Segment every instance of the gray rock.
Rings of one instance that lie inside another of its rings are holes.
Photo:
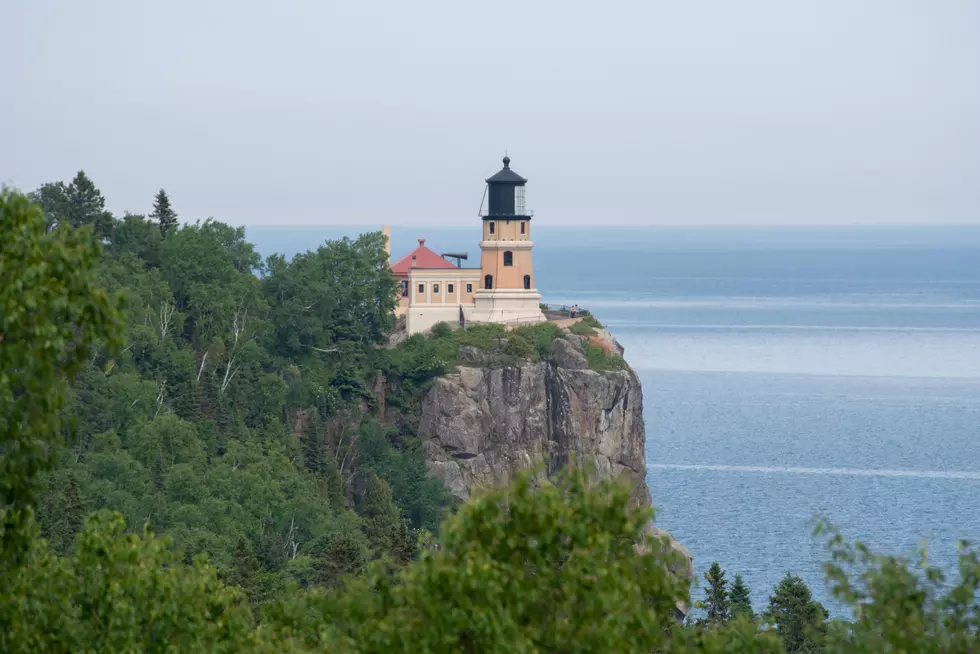
[[[631,502],[636,506],[649,506],[652,500],[646,483],[645,434],[641,383],[632,369],[599,372],[590,369],[577,337],[568,335],[555,341],[553,361],[508,367],[494,363],[494,355],[465,345],[461,350],[462,363],[457,372],[437,379],[423,397],[419,429],[430,474],[442,480],[452,495],[464,501],[483,488],[507,483],[517,471],[544,465],[543,475],[550,476],[565,467],[571,459],[593,465],[601,478],[626,480],[633,488]],[[663,542],[668,551],[678,553],[674,573],[693,577],[691,553],[664,531],[652,526],[643,547]],[[686,602],[678,605],[680,618],[688,611]]]
[[[553,354],[555,362],[559,367],[571,370],[585,369],[589,368],[588,361],[582,350],[578,337],[570,334],[563,338],[556,339],[553,345],[554,350]]]
[[[515,471],[543,463],[548,476],[566,466],[571,459],[594,465],[603,478],[625,478],[634,488],[633,498],[635,503],[649,506],[650,496],[645,481],[644,431],[641,384],[632,370],[599,372],[544,363],[526,363],[522,366],[497,368],[460,366],[457,373],[438,378],[423,398],[419,430],[432,474],[442,479],[455,496],[466,501],[474,488],[507,482]],[[580,364],[573,349],[568,349],[565,363]]]

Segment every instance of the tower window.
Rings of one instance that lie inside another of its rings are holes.
[[[520,232],[521,234],[525,234],[526,232],[526,224],[525,222],[521,222],[520,225]]]
[[[472,285],[471,283],[467,283],[466,286],[466,293],[472,293]]]
[[[406,279],[401,282],[401,297],[407,297],[409,293],[409,283]]]
[[[447,293],[452,294],[455,292],[454,289],[454,284],[450,283],[448,284],[447,285]]]
[[[524,289],[529,290],[531,287],[531,279],[530,275],[524,275],[523,280]]]
[[[513,253],[510,251],[505,251],[503,254],[503,266],[513,266]]]
[[[486,275],[484,280],[485,288],[489,290],[493,288],[493,276],[489,274],[487,275]]]
[[[493,235],[494,233],[495,235],[495,223],[493,222],[489,222],[489,234]]]
[[[425,288],[424,283],[419,283],[418,286],[418,293],[420,294],[424,294],[425,292]]]

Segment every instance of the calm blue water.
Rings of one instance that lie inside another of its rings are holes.
[[[617,335],[644,384],[649,484],[658,510],[658,520],[692,551],[699,574],[717,559],[730,574],[743,573],[760,607],[786,570],[803,576],[820,600],[833,609],[819,564],[826,559],[822,543],[810,536],[814,516],[824,513],[847,534],[891,553],[913,553],[925,540],[933,562],[954,568],[957,539],[980,541],[980,228],[666,229],[595,231],[536,229],[536,283],[548,302],[576,303],[592,309]],[[416,236],[425,236],[432,249],[476,251],[476,230],[394,230],[394,253],[407,251]],[[342,231],[249,231],[264,252],[294,252]]]

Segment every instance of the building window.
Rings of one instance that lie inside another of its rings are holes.
[[[489,221],[489,234],[493,235],[494,233],[495,235],[495,223],[491,221],[490,223]]]
[[[531,287],[531,280],[530,275],[524,275],[523,279],[524,289],[529,290]]]
[[[489,275],[486,275],[484,280],[485,288],[489,290],[493,288],[493,276],[488,274]]]
[[[471,283],[467,283],[466,286],[466,293],[472,293],[472,285]]]
[[[503,266],[513,266],[513,255],[511,251],[505,251],[503,254]]]
[[[424,294],[425,292],[425,288],[424,283],[419,283],[418,286],[418,293],[420,294]]]
[[[437,283],[433,283],[432,292],[435,294],[439,293],[439,284]]]
[[[526,224],[525,222],[521,222],[520,225],[520,232],[522,235],[526,233]]]
[[[406,279],[401,282],[401,297],[407,297],[409,293],[409,283]]]
[[[454,284],[450,283],[451,284],[447,284],[447,293],[449,294],[453,294],[454,292]]]

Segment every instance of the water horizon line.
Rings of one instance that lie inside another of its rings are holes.
[[[715,465],[709,464],[647,463],[647,469],[702,471],[777,474],[801,474],[904,478],[943,479],[973,480],[980,481],[980,471],[959,470],[955,471],[939,470],[879,469],[870,469],[839,467],[763,466]]]

